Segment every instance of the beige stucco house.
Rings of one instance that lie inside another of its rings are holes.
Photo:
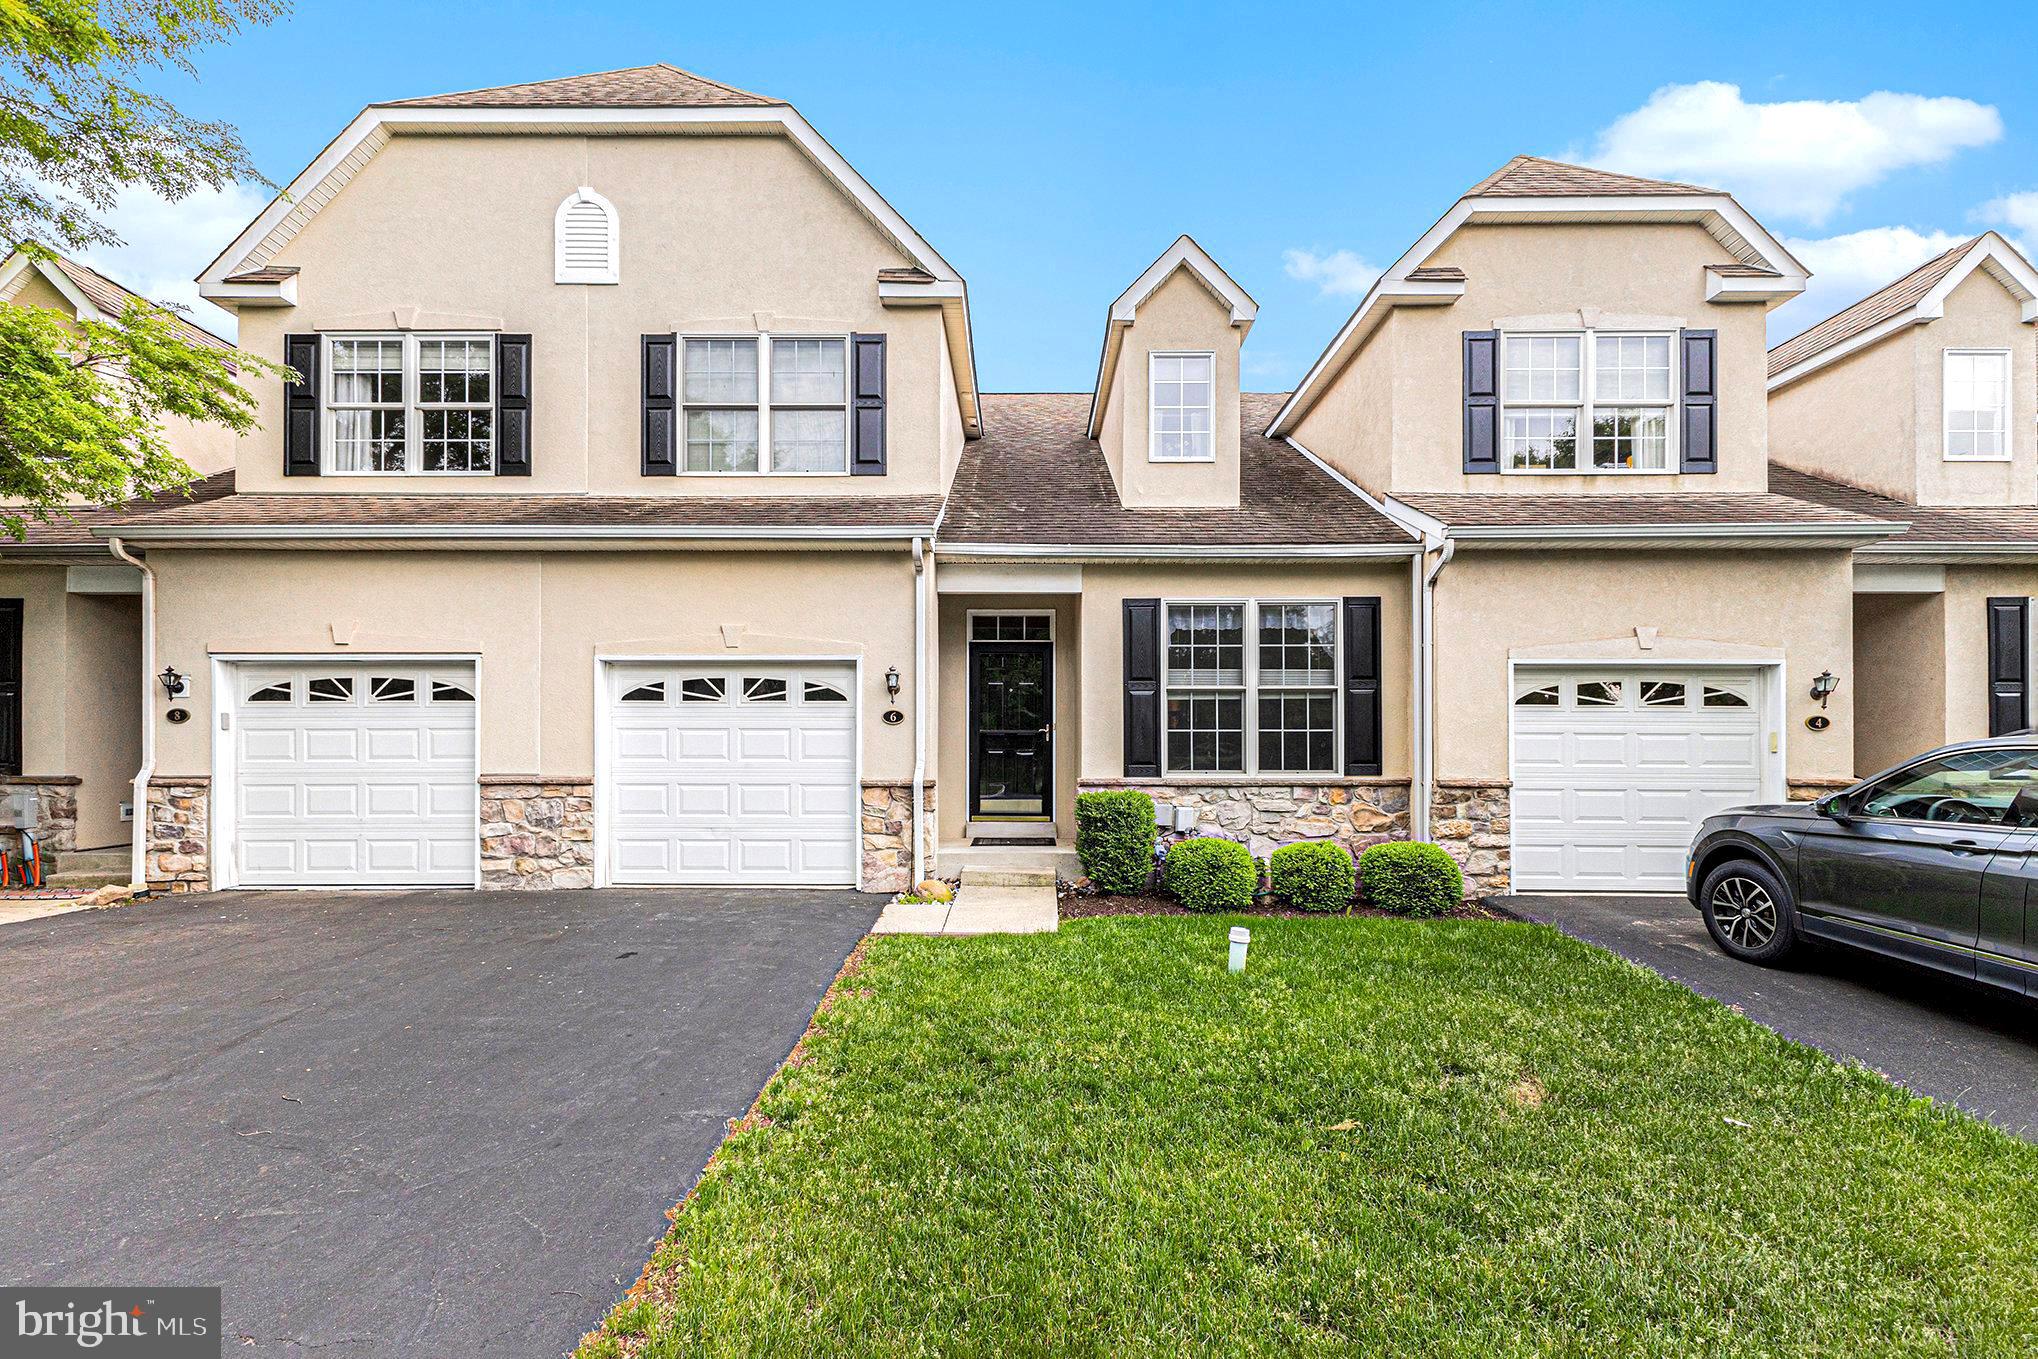
[[[22,539],[0,537],[0,794],[31,794],[47,872],[61,871],[64,859],[81,851],[125,848],[132,840],[133,781],[141,760],[142,575],[113,556],[91,527],[167,505],[229,493],[235,440],[230,432],[173,418],[165,431],[171,447],[201,478],[191,488],[115,509],[85,508],[26,525]],[[43,308],[71,320],[117,320],[134,294],[97,270],[65,258],[44,259],[16,251],[0,263],[0,305]],[[228,350],[228,342],[180,319],[186,338]]]
[[[1805,268],[1727,193],[1519,157],[1470,189],[1387,270],[1293,393],[1243,392],[1240,353],[1259,310],[1248,291],[1189,237],[1177,238],[1106,307],[1094,385],[1081,393],[981,393],[962,276],[788,105],[663,65],[370,106],[205,271],[203,293],[239,312],[243,345],[295,367],[301,381],[262,388],[263,430],[241,442],[234,493],[96,527],[145,562],[155,627],[150,663],[191,677],[182,697],[149,690],[142,851],[153,887],[807,885],[886,890],[1019,842],[1066,853],[1081,790],[1144,788],[1169,824],[1215,828],[1265,850],[1294,839],[1435,838],[1462,857],[1477,891],[1674,891],[1696,821],[1719,807],[1822,793],[1857,773],[1857,555],[1884,551],[1916,518],[1898,486],[1862,503],[1777,472],[1765,314],[1804,288]]]
[[[1963,243],[1769,352],[1772,483],[1775,489],[1847,510],[1907,522],[1907,531],[1863,548],[1854,556],[1852,609],[1856,652],[1856,771],[1870,774],[1935,745],[2020,730],[2032,725],[2032,599],[2038,587],[2038,270],[1998,234],[1988,233]]]

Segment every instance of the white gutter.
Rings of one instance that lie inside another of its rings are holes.
[[[1418,772],[1411,789],[1411,837],[1420,841],[1428,840],[1430,833],[1430,803],[1434,781],[1434,722],[1428,720],[1434,709],[1434,592],[1437,579],[1455,554],[1456,542],[1446,537],[1440,542],[1441,551],[1434,566],[1428,570],[1421,587],[1420,615],[1419,688],[1416,707],[1421,714],[1422,743],[1416,763]]]
[[[912,541],[914,576],[914,661],[913,665],[914,751],[911,798],[911,827],[912,887],[925,879],[923,811],[926,745],[926,711],[929,689],[926,658],[926,588],[931,579],[931,560],[924,540],[916,536]]]
[[[150,687],[154,680],[155,638],[155,576],[146,562],[129,554],[119,537],[115,536],[108,541],[109,550],[115,558],[138,570],[142,575],[141,716],[142,758],[132,785],[133,828],[131,835],[131,863],[130,884],[139,888],[146,886],[146,849],[149,820],[147,793],[154,773],[156,742]]]
[[[932,533],[934,525],[858,526],[636,526],[611,524],[578,526],[450,525],[322,525],[124,526],[124,535],[131,539],[205,540],[270,539],[317,540],[398,539],[791,539],[898,540]]]
[[[1909,524],[1889,521],[1862,521],[1851,523],[1780,521],[1768,523],[1615,525],[1456,525],[1447,530],[1450,538],[1464,542],[1526,540],[1628,541],[1658,543],[1679,540],[1740,540],[1754,538],[1801,539],[1879,538],[1907,532]]]

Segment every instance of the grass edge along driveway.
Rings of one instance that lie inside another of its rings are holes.
[[[1373,1352],[1435,1355],[2014,1355],[2038,1350],[2038,1149],[1783,1038],[1657,975],[1540,926],[1477,921],[1254,920],[1250,968],[1242,977],[1224,973],[1226,917],[1081,920],[1048,937],[874,940],[839,981],[800,1050],[717,1156],[633,1291],[580,1350],[581,1359],[712,1354],[1259,1354]]]

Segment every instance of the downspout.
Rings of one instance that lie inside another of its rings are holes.
[[[1411,792],[1411,822],[1413,838],[1421,842],[1430,839],[1430,817],[1434,783],[1434,690],[1435,686],[1434,595],[1437,579],[1455,554],[1455,540],[1447,537],[1441,540],[1441,551],[1422,579],[1418,614],[1418,693],[1416,707],[1419,730],[1415,764],[1417,773]],[[1423,556],[1417,560],[1425,562],[1439,540],[1425,539]]]
[[[108,539],[109,550],[114,557],[138,570],[142,578],[141,710],[141,762],[132,784],[131,884],[145,887],[148,814],[147,793],[154,772],[156,743],[150,688],[154,678],[155,640],[155,578],[149,565],[126,550],[118,536]]]
[[[914,757],[911,794],[911,827],[912,887],[925,880],[925,867],[923,814],[926,744],[926,710],[928,693],[926,655],[926,588],[929,560],[924,539],[916,535],[912,540],[914,575]]]

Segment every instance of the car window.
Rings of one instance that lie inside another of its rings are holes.
[[[2013,748],[1960,751],[1922,761],[1873,785],[1859,801],[1858,813],[1863,816],[2025,828],[2038,827],[2038,749]]]

